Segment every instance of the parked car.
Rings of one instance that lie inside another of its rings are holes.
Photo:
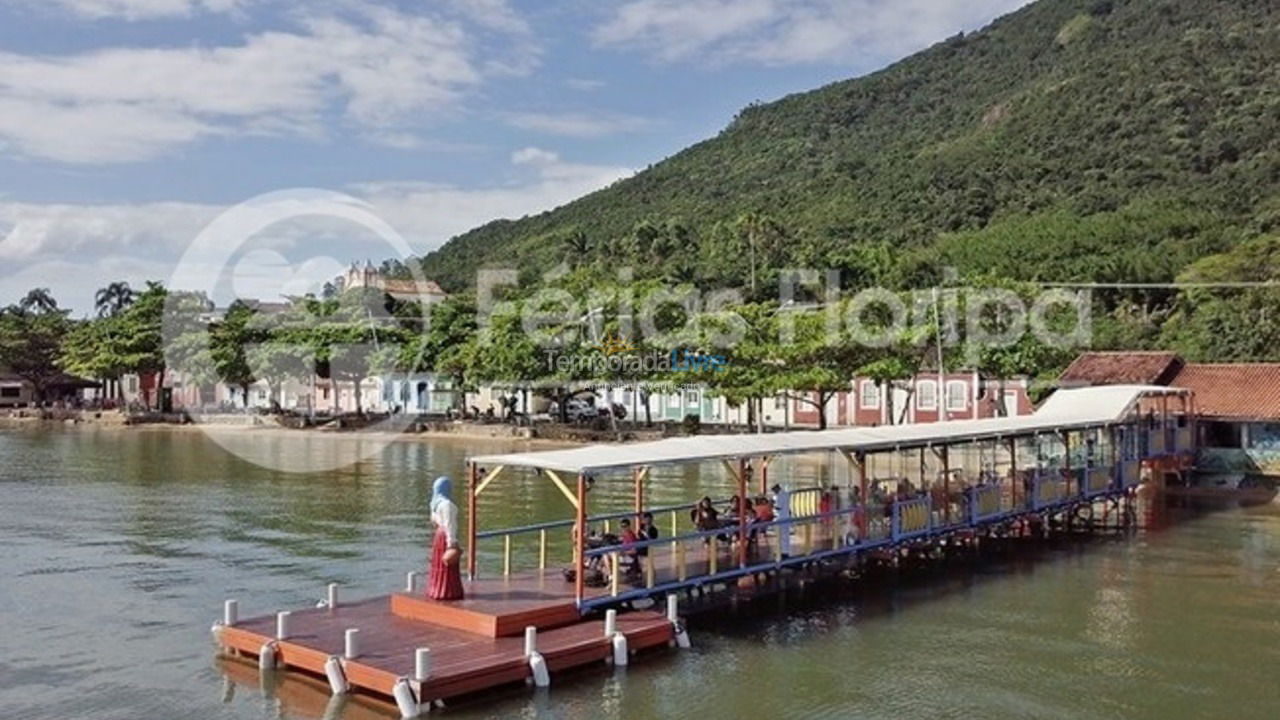
[[[571,398],[566,403],[564,417],[569,422],[585,422],[593,420],[602,415],[602,410],[594,405],[593,401],[580,398]],[[561,416],[559,405],[553,402],[548,411],[548,415],[554,420],[559,420]]]

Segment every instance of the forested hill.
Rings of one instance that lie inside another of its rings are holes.
[[[844,268],[848,284],[876,281],[904,287],[929,283],[948,265],[966,274],[992,273],[1025,279],[1172,280],[1192,261],[1280,227],[1280,3],[1275,0],[1041,0],[972,34],[954,37],[879,72],[743,110],[723,132],[632,177],[553,211],[515,221],[498,221],[461,235],[424,259],[425,271],[453,291],[472,285],[477,267],[518,263],[528,275],[561,263],[612,265],[629,258],[647,271],[696,282],[746,278],[745,241],[760,253],[763,290],[769,268],[795,263]]]

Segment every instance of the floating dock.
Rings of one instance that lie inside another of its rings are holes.
[[[323,606],[239,620],[237,601],[229,601],[222,622],[213,627],[217,642],[229,654],[257,659],[262,669],[282,668],[326,678],[334,694],[357,692],[395,702],[405,717],[417,716],[435,702],[508,685],[529,682],[545,686],[552,673],[602,663],[626,664],[634,653],[674,644],[680,631],[673,604],[666,613],[654,611],[611,612],[598,619],[583,618],[574,599],[574,585],[557,576],[532,574],[467,583],[467,599],[446,604],[426,599],[418,590],[344,603],[333,587]]]

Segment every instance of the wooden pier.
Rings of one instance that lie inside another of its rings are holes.
[[[1139,485],[1187,471],[1195,453],[1195,404],[1187,391],[1147,385],[1058,391],[1034,416],[817,432],[675,438],[650,443],[477,457],[468,460],[465,601],[430,602],[410,578],[405,592],[354,602],[340,602],[335,591],[321,607],[239,620],[236,602],[230,600],[214,636],[230,654],[257,658],[262,669],[282,667],[325,679],[334,696],[355,692],[394,701],[403,717],[414,717],[437,702],[511,684],[550,684],[550,674],[601,663],[625,664],[634,652],[688,642],[677,612],[681,594],[694,598],[782,588],[791,576],[831,576],[872,563],[897,563],[902,557],[939,555],[992,538],[1030,538],[1072,527],[1129,527]],[[573,519],[480,532],[476,499],[507,467],[535,471],[558,487],[573,510]],[[692,527],[689,503],[662,508],[645,506],[645,484],[652,466],[720,463],[737,483],[737,502],[721,505],[726,521]],[[770,521],[752,517],[747,498],[765,495],[779,479],[767,476],[772,456],[821,452],[849,463],[849,486],[839,495],[830,488],[798,488],[783,478]],[[590,516],[588,490],[598,479],[625,474],[634,487],[634,507],[624,512]],[[668,519],[669,533],[652,538],[615,536],[609,529],[629,520],[635,528],[648,516]],[[502,543],[501,574],[481,577],[479,543]],[[553,558],[547,538],[568,531],[574,540],[570,557]],[[537,568],[517,569],[515,563],[537,557]],[[517,555],[517,542],[536,545]]]

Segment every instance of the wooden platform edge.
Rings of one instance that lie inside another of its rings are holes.
[[[518,658],[482,668],[420,682],[409,679],[421,702],[452,698],[525,681],[532,676],[528,661]],[[275,643],[278,667],[323,677],[330,654],[286,639],[281,640],[241,627],[219,627],[218,642],[224,648],[236,651],[241,656],[257,657],[266,644]],[[601,631],[598,637],[540,649],[550,672],[557,673],[608,661],[612,656],[612,642]],[[620,618],[619,630],[627,639],[630,652],[634,653],[668,645],[675,639],[675,628],[657,613],[645,613],[648,618]],[[346,679],[353,689],[393,701],[394,686],[402,678],[394,673],[353,660],[341,659]],[[604,626],[600,621],[590,620],[583,623]]]

